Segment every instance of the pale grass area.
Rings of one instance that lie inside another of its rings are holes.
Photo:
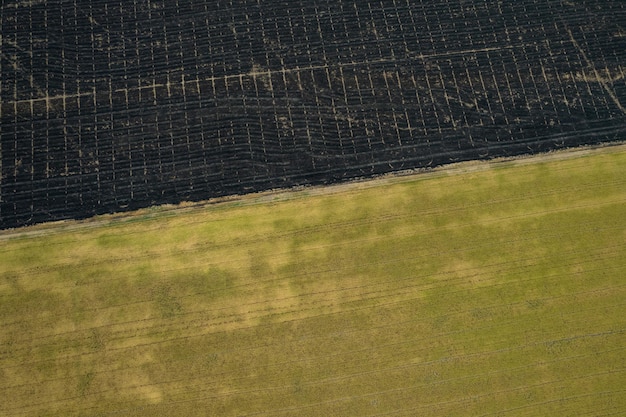
[[[128,416],[251,415],[602,415],[626,411],[626,282],[626,146],[548,155],[538,159],[454,166],[444,171],[287,193],[265,194],[217,204],[140,211],[134,215],[107,216],[84,222],[68,222],[3,232],[0,242],[0,395],[12,401],[0,403],[0,415]]]

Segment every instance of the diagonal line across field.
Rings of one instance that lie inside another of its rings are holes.
[[[315,70],[322,70],[360,67],[365,65],[394,64],[411,64],[432,59],[470,55],[470,56],[482,53],[495,52],[526,47],[531,45],[509,45],[511,46],[477,48],[455,51],[451,51],[429,54],[417,54],[409,56],[403,59],[394,58],[384,58],[362,62],[340,62],[333,64],[326,64],[302,66],[298,66],[291,68],[287,67],[279,69],[267,69],[263,70],[257,69],[243,73],[238,73],[191,79],[183,77],[179,80],[170,80],[166,83],[153,82],[128,88],[116,88],[114,92],[127,94],[143,90],[155,90],[162,87],[169,91],[195,91],[189,87],[195,87],[196,92],[200,92],[199,83],[205,83],[226,82],[230,80],[239,80],[243,78],[266,78],[270,79],[273,75],[292,74],[300,72],[309,72]],[[95,88],[91,91],[85,91],[80,93],[38,97],[27,99],[20,99],[7,102],[16,105],[25,104],[45,103],[47,107],[51,109],[51,102],[56,101],[81,98],[95,97],[97,93]]]

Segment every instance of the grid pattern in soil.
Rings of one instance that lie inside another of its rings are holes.
[[[620,0],[510,0],[500,1],[474,0],[297,0],[286,2],[263,0],[23,0],[3,2],[0,8],[0,228],[190,200],[307,184],[323,184],[404,169],[432,166],[462,160],[539,152],[557,148],[626,139],[626,3]]]

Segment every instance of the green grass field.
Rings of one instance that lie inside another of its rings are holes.
[[[129,216],[105,217],[105,221],[72,222],[0,233],[0,416],[190,416],[195,415],[296,416],[566,416],[626,415],[626,147],[619,146],[544,162],[469,165],[466,173],[448,171],[342,186],[321,192],[316,189],[177,210],[151,209]]]

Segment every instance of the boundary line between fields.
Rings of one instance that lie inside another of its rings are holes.
[[[133,221],[139,217],[149,215],[150,219],[161,217],[167,217],[204,210],[210,207],[230,204],[240,206],[273,203],[311,197],[338,194],[344,192],[362,190],[423,179],[436,178],[482,172],[508,166],[523,166],[558,161],[563,161],[597,155],[626,153],[626,141],[616,142],[550,151],[545,153],[507,157],[500,157],[489,160],[473,160],[442,165],[434,168],[419,168],[388,173],[379,176],[366,178],[355,178],[342,183],[326,185],[299,186],[283,189],[275,189],[248,194],[239,194],[214,198],[195,202],[189,201],[176,204],[166,204],[149,207],[127,212],[97,215],[87,219],[75,220],[71,219],[26,226],[20,228],[0,230],[0,242],[17,238],[28,238],[107,226],[117,225]]]

